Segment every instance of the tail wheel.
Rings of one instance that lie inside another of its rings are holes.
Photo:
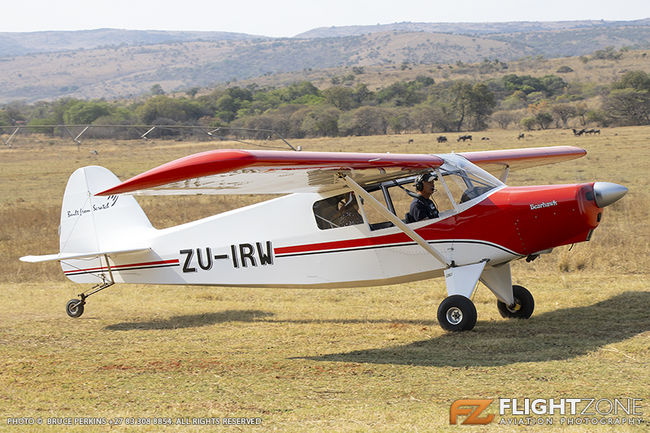
[[[66,307],[66,312],[70,317],[77,318],[83,314],[84,310],[84,301],[77,299],[72,299],[67,302]]]
[[[441,303],[438,309],[437,316],[439,324],[444,330],[453,332],[462,331],[467,331],[473,329],[477,320],[477,314],[475,306],[471,300],[461,295],[453,295],[444,299]]]
[[[534,299],[531,293],[527,289],[522,286],[517,285],[513,285],[514,304],[510,306],[507,305],[503,302],[497,300],[497,307],[502,317],[507,318],[513,318],[526,319],[530,318],[534,310]]]

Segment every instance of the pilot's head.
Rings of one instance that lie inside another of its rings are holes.
[[[434,191],[435,187],[434,185],[434,181],[437,180],[437,175],[430,173],[426,173],[418,176],[415,181],[415,189],[419,192],[428,192],[430,195]],[[431,191],[428,191],[429,187]]]

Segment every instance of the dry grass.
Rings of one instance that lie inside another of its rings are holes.
[[[20,138],[11,149],[0,149],[0,354],[0,431],[59,431],[63,428],[7,427],[6,417],[262,417],[261,427],[227,427],[244,431],[449,431],[448,418],[450,403],[461,398],[599,398],[640,397],[646,413],[650,396],[647,385],[650,291],[648,285],[648,172],[650,127],[605,129],[600,136],[575,138],[567,131],[541,131],[521,142],[512,131],[487,131],[490,142],[435,145],[435,135],[368,137],[295,141],[307,150],[421,152],[441,152],[561,144],[582,145],[589,155],[577,161],[512,174],[510,185],[602,180],[622,183],[631,190],[625,198],[605,211],[604,220],[591,242],[561,249],[530,264],[516,263],[512,274],[515,282],[528,286],[536,297],[536,312],[529,321],[507,321],[498,316],[493,296],[482,287],[474,297],[480,319],[473,332],[449,335],[440,330],[434,314],[445,293],[442,279],[384,287],[334,290],[244,289],[119,285],[91,299],[83,318],[70,320],[63,311],[64,302],[85,288],[64,280],[56,264],[30,265],[17,262],[20,255],[56,252],[58,245],[56,232],[61,197],[69,174],[80,165],[105,165],[123,179],[171,159],[215,147],[215,143],[137,143],[105,142],[84,144],[80,149],[65,142]],[[142,205],[157,226],[170,225],[241,204],[249,197],[174,199],[148,198]],[[560,430],[558,425],[525,428],[529,431]],[[96,431],[90,427],[72,426],[64,431]],[[173,430],[207,431],[207,427],[186,427]],[[644,427],[629,427],[610,431],[641,431]],[[160,427],[140,426],[140,431],[160,431]],[[493,424],[483,431],[509,430]],[[583,425],[570,431],[594,431]]]

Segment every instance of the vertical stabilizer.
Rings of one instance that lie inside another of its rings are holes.
[[[135,199],[128,195],[100,197],[94,195],[121,182],[109,169],[97,166],[88,166],[76,170],[69,179],[64,195],[61,214],[60,231],[60,253],[81,253],[89,251],[105,251],[129,248],[136,244],[141,244],[141,239],[153,229],[149,220]]]

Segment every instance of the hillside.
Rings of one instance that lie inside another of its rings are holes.
[[[201,42],[185,42],[140,46],[130,46],[27,55],[0,59],[0,64],[4,72],[0,77],[0,103],[16,99],[31,101],[69,96],[80,98],[107,98],[140,94],[149,90],[153,84],[160,84],[167,92],[198,86],[213,86],[224,82],[280,73],[351,66],[365,66],[410,63],[425,63],[474,62],[486,57],[499,58],[515,58],[531,54],[527,49],[514,48],[508,43],[458,35],[415,33],[380,33],[370,35],[339,38]]]
[[[524,33],[544,31],[572,30],[577,29],[596,29],[603,30],[609,28],[613,28],[633,26],[650,26],[650,19],[627,21],[596,21],[592,20],[572,21],[537,22],[530,21],[514,22],[468,23],[418,23],[408,22],[362,26],[344,26],[324,27],[313,29],[295,36],[297,38],[313,38],[332,37],[355,36],[373,33],[386,32],[412,32],[445,33],[471,35],[480,35],[506,33]]]
[[[202,40],[208,41],[258,39],[263,37],[238,33],[220,32],[157,31],[149,30],[93,29],[95,30],[71,31],[47,31],[20,33],[0,32],[0,58],[10,56],[19,56],[29,54],[66,51],[107,47],[159,44]]]
[[[104,29],[84,32],[42,32],[18,34],[0,33],[0,104],[18,100],[29,102],[67,97],[84,98],[107,98],[139,96],[158,83],[167,92],[183,91],[195,87],[212,87],[226,83],[252,79],[272,86],[290,77],[324,77],[325,84],[331,76],[350,74],[346,68],[383,69],[388,71],[408,65],[410,69],[440,70],[441,65],[457,65],[496,59],[507,62],[528,58],[574,56],[587,55],[606,47],[642,49],[650,48],[650,19],[630,22],[504,23],[442,27],[431,24],[405,23],[395,25],[328,29],[304,33],[300,37],[275,39],[228,33],[210,32],[145,32]],[[9,55],[11,51],[27,50],[31,54]],[[449,33],[430,33],[434,27]],[[474,31],[474,35],[453,33]],[[374,33],[375,27],[385,32]],[[65,51],[52,51],[56,46]],[[452,67],[448,72],[460,73]],[[33,51],[40,47],[40,54]]]

